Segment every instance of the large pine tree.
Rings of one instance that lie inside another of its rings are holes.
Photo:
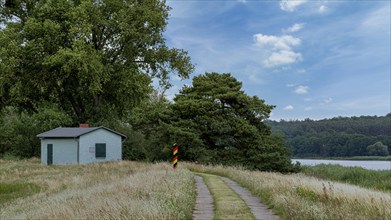
[[[262,121],[269,117],[270,113],[274,106],[265,104],[265,101],[255,96],[249,96],[241,90],[242,83],[229,74],[207,73],[206,74],[194,77],[192,86],[185,86],[174,99],[174,103],[171,107],[172,110],[170,120],[166,122],[171,139],[179,144],[183,146],[182,157],[186,159],[210,163],[219,163],[229,165],[241,165],[253,169],[287,172],[293,170],[289,157],[287,149],[282,139],[271,135],[271,129]]]

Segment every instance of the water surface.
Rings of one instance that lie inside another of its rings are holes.
[[[350,167],[354,167],[356,166],[371,170],[391,170],[391,161],[376,161],[372,160],[368,161],[350,160],[327,160],[307,159],[292,159],[293,164],[297,161],[301,163],[303,165],[307,165],[314,166],[320,164],[337,164],[343,166]]]

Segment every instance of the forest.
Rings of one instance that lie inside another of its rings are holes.
[[[287,121],[283,120],[277,121],[268,120],[266,123],[272,127],[274,133],[282,134],[285,138],[291,150],[292,156],[301,158],[322,157],[341,157],[364,156],[386,156],[390,154],[391,150],[391,112],[385,116],[370,116],[348,117],[337,117],[329,119],[317,120],[306,119],[304,120],[295,120]]]

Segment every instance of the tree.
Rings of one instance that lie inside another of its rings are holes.
[[[229,74],[209,73],[204,74],[193,78],[193,86],[185,86],[174,99],[175,102],[171,105],[172,112],[169,121],[165,121],[165,125],[170,139],[182,146],[182,151],[181,158],[209,163],[221,163],[231,165],[242,165],[249,168],[273,171],[290,171],[292,167],[288,154],[287,148],[285,147],[281,138],[271,136],[270,128],[262,122],[269,117],[270,113],[274,106],[265,104],[265,101],[255,96],[250,96],[246,94],[241,90],[242,84]]]
[[[145,102],[133,109],[130,115],[129,121],[134,129],[140,132],[144,135],[145,139],[142,146],[139,148],[146,152],[146,156],[147,160],[152,161],[162,161],[171,159],[172,151],[171,147],[173,143],[168,134],[168,125],[163,121],[170,121],[171,116],[171,112],[170,107],[171,103],[161,94],[156,91],[150,94],[149,99]]]
[[[35,113],[31,114],[24,111],[20,112],[16,111],[15,108],[9,107],[4,108],[0,113],[0,156],[6,154],[21,157],[31,157],[40,155],[40,140],[35,136],[38,134],[59,126],[69,126],[72,122],[71,117],[62,111],[55,105],[49,105],[49,104],[44,107],[39,107]]]
[[[367,149],[368,155],[373,156],[387,156],[389,155],[388,148],[387,146],[382,143],[382,142],[379,141],[373,144],[368,146]]]
[[[121,117],[151,92],[151,79],[157,77],[160,81],[160,85],[166,88],[170,86],[168,81],[171,72],[177,73],[180,77],[187,78],[194,68],[186,52],[177,48],[170,49],[166,45],[162,34],[167,24],[169,8],[164,1],[156,0],[64,0],[14,0],[0,0],[0,106],[12,105],[25,110],[36,111],[39,105],[44,101],[58,104],[62,109],[72,114],[76,121],[83,122],[87,120],[97,121],[102,118]]]

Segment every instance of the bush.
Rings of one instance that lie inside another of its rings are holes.
[[[37,112],[32,113],[24,112],[26,111],[18,112],[14,107],[6,107],[0,114],[0,155],[29,158],[28,157],[40,156],[40,141],[35,135],[60,126],[68,126],[72,124],[71,117],[55,106],[51,105],[46,105],[46,106],[38,108]]]

